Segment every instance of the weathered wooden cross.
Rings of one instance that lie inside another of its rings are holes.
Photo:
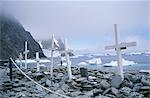
[[[20,66],[21,70],[23,68],[22,63],[22,61],[23,57],[21,52],[19,55]]]
[[[69,80],[73,79],[72,78],[71,64],[70,57],[69,58],[69,53],[71,53],[73,51],[69,49],[67,43],[67,39],[65,39],[64,44],[64,51],[61,52],[64,53],[66,58],[67,68]]]
[[[57,48],[58,47],[59,47],[58,41],[54,38],[54,34],[53,33],[52,37],[51,50],[50,48],[51,52],[51,66],[50,70],[51,78],[53,78],[53,65],[54,67],[53,63],[54,65],[53,60],[53,54],[55,50],[56,52]]]
[[[121,50],[126,49],[128,48],[126,47],[136,46],[136,42],[131,42],[125,43],[127,42],[121,43],[119,43],[119,35],[117,31],[117,24],[114,24],[115,38],[115,45],[110,46],[106,46],[105,48],[106,50],[111,49],[115,49],[116,50],[117,58],[118,69],[118,73],[122,78],[122,80],[124,80],[123,69],[122,63],[122,59]]]
[[[36,52],[36,56],[37,68],[37,72],[41,71],[40,70],[40,63],[39,52]]]
[[[26,40],[25,42],[25,52],[24,50],[25,58],[25,69],[27,69],[27,55],[29,51],[27,48],[28,48],[28,45]]]

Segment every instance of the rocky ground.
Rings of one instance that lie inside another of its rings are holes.
[[[94,70],[90,70],[88,71],[89,77],[88,79],[81,77],[80,73],[80,69],[75,67],[72,67],[73,76],[73,80],[68,80],[67,74],[66,67],[61,66],[54,69],[54,76],[52,80],[49,75],[44,72],[45,69],[42,69],[41,72],[37,73],[35,68],[30,69],[26,72],[30,77],[42,85],[52,90],[61,94],[75,98],[150,98],[150,74],[132,73],[125,73],[125,77],[124,81],[121,82],[120,77],[116,76],[113,72],[109,72]],[[59,96],[51,93],[43,89],[37,85],[30,81],[23,75],[22,75],[20,71],[14,68],[13,69],[13,81],[10,81],[8,75],[9,77],[9,71],[7,70],[5,75],[1,75],[4,73],[4,70],[2,74],[2,68],[1,71],[0,92],[0,98],[62,98]]]

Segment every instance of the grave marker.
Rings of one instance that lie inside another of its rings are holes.
[[[121,50],[126,49],[128,48],[126,47],[136,46],[136,42],[131,42],[125,43],[127,42],[121,43],[119,43],[119,39],[120,41],[119,37],[119,33],[117,31],[117,24],[114,24],[115,39],[115,42],[116,44],[112,46],[107,46],[105,47],[106,51],[108,49],[115,49],[116,50],[117,58],[118,69],[118,73],[122,78],[122,80],[124,80],[123,69],[122,63],[122,59]]]

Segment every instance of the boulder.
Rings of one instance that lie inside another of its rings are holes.
[[[111,84],[112,87],[119,88],[122,82],[122,77],[119,75],[112,77]]]
[[[120,92],[124,94],[122,95],[129,96],[131,91],[131,88],[128,87],[125,87],[121,88]]]
[[[100,85],[102,89],[106,89],[110,87],[110,85],[106,80],[102,80],[100,83]]]

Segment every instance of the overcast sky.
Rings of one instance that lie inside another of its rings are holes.
[[[117,23],[120,34],[120,41],[136,41],[138,46],[128,50],[143,51],[150,50],[150,36],[150,30],[147,28],[150,28],[150,4],[149,0],[108,0],[104,1],[100,0],[93,1],[88,0],[78,1],[71,0],[71,1],[48,1],[22,1],[17,1],[6,1],[1,2],[3,7],[3,11],[7,11],[19,20],[26,30],[30,32],[36,40],[45,40],[50,39],[53,33],[56,35],[61,37],[62,39],[67,38],[69,43],[69,46],[74,49],[99,49],[100,51],[104,51],[104,46],[114,44],[114,35],[113,24]]]

